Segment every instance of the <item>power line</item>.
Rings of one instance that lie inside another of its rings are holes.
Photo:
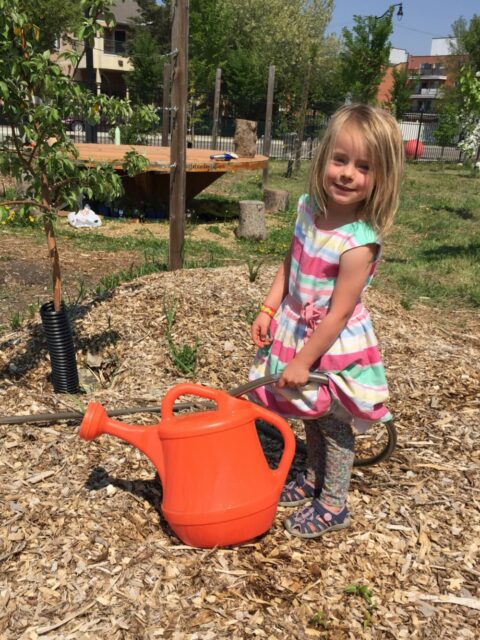
[[[440,38],[444,37],[447,38],[452,36],[447,36],[443,35],[443,36],[433,33],[413,28],[404,26],[405,25],[396,24],[399,28],[424,34],[432,36],[436,38]]]

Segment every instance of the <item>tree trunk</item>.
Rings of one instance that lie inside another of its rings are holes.
[[[48,252],[52,267],[53,302],[55,311],[59,312],[61,308],[62,291],[61,282],[61,276],[59,256],[52,220],[45,215],[43,219],[45,233],[47,241]]]
[[[265,207],[268,212],[272,212],[285,211],[288,206],[289,196],[289,192],[282,189],[264,188],[264,199]]]
[[[263,202],[252,200],[246,200],[244,201],[240,201],[240,209],[239,226],[236,231],[237,237],[261,240],[266,239],[267,235],[265,220],[265,207]]]

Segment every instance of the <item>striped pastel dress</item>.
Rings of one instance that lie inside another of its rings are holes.
[[[379,242],[373,229],[365,221],[356,221],[332,230],[321,230],[316,227],[309,196],[304,194],[299,201],[297,218],[294,233],[288,291],[270,326],[271,345],[258,350],[248,379],[255,380],[267,374],[280,373],[303,346],[318,324],[327,313],[338,273],[340,258],[345,251],[367,244]],[[322,355],[313,368],[328,375],[328,386],[310,382],[302,388],[279,388],[273,385],[261,387],[251,393],[251,399],[288,418],[314,419],[326,414],[331,408],[332,400],[351,415],[358,430],[363,431],[373,422],[390,420],[391,416],[384,403],[389,396],[383,364],[368,311],[359,300],[347,324],[329,350]],[[370,284],[377,266],[378,254],[364,289]]]

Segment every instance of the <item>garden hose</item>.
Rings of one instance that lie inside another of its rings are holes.
[[[67,420],[79,421],[83,418],[84,414],[78,411],[63,412],[10,416],[0,416],[0,425],[9,425],[26,424],[39,422],[44,423],[49,423]],[[389,458],[394,450],[397,442],[397,436],[394,422],[391,420],[381,424],[386,428],[388,439],[386,444],[380,452],[367,458],[356,458],[353,465],[357,467],[371,466]],[[235,388],[227,392],[234,397],[240,397],[261,386],[272,384],[278,381],[281,374],[268,375]],[[128,408],[107,410],[107,414],[110,418],[140,413],[160,413],[162,407],[156,406],[141,406]],[[278,441],[283,441],[278,431],[260,419],[256,424],[258,429],[267,436]],[[174,411],[189,410],[193,408],[207,409],[209,405],[205,403],[179,403],[174,406]],[[316,382],[322,384],[328,384],[328,376],[321,373],[310,373],[308,382]],[[297,438],[297,451],[306,454],[306,446],[303,440]]]

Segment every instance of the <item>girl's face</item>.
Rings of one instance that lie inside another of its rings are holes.
[[[329,206],[335,206],[345,213],[355,213],[358,209],[358,205],[366,200],[370,193],[373,186],[373,177],[368,150],[364,139],[358,128],[348,123],[338,133],[332,155],[325,174],[325,188],[329,198]]]

